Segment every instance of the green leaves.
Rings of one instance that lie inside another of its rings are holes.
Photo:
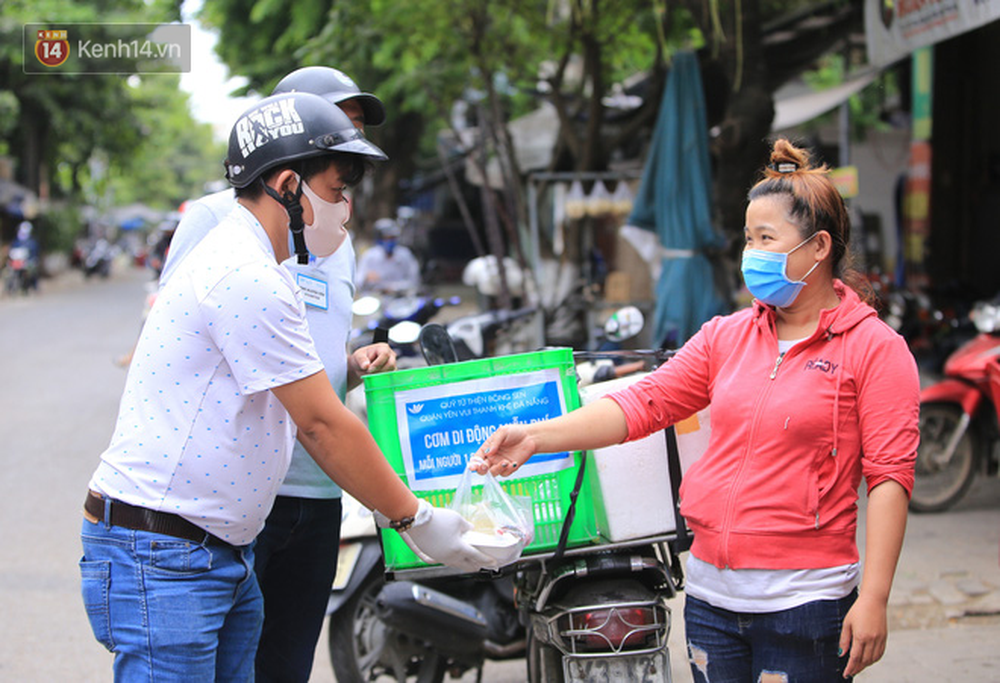
[[[588,50],[585,39],[598,49],[596,61],[585,61],[583,69],[592,70],[566,82],[571,94],[577,92],[599,101],[611,84],[652,66],[661,56],[655,0],[574,0],[568,3],[540,0],[361,0],[346,2],[318,0],[256,0],[248,13],[243,0],[205,0],[202,18],[220,30],[220,55],[234,73],[245,75],[257,92],[266,93],[283,74],[307,63],[335,66],[351,75],[365,90],[375,92],[388,105],[390,121],[409,112],[436,123],[426,130],[430,137],[447,124],[444,118],[455,101],[496,86],[507,117],[513,118],[539,105],[538,80],[543,63],[559,64]]]
[[[137,200],[164,209],[175,208],[181,201],[202,193],[205,181],[220,177],[222,147],[213,141],[210,126],[193,122],[187,107],[187,96],[180,91],[178,75],[77,75],[64,73],[24,74],[22,36],[25,23],[52,21],[55,30],[68,23],[160,23],[180,19],[180,0],[104,0],[100,3],[83,3],[72,0],[4,0],[0,5],[0,152],[16,157],[17,181],[36,190],[48,185],[52,199],[68,199],[72,202],[126,203]]]

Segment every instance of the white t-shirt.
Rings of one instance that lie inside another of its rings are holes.
[[[395,244],[391,257],[381,244],[375,244],[363,253],[359,259],[356,278],[358,288],[363,290],[370,287],[381,288],[390,291],[400,291],[417,287],[420,283],[419,263],[410,249],[403,245]],[[375,277],[374,282],[368,283],[370,275]]]
[[[311,257],[308,265],[298,265],[295,255],[281,264],[289,270],[304,293],[307,317],[311,334],[332,386],[343,402],[347,389],[347,347],[351,323],[351,307],[354,296],[355,252],[349,236],[333,255],[321,258]],[[278,495],[305,498],[336,498],[342,495],[341,488],[326,475],[301,444],[295,440],[291,465]]]
[[[687,558],[685,592],[718,608],[742,613],[765,613],[785,610],[818,600],[844,598],[860,583],[858,563],[829,568],[796,570],[741,569],[721,569],[692,555]]]
[[[840,599],[848,595],[859,583],[859,565],[855,563],[830,568],[790,570],[750,569],[733,569],[719,568],[692,555],[687,558],[685,592],[718,608],[742,613],[763,613],[787,610],[816,600]],[[778,340],[779,353],[783,355],[801,340]]]
[[[330,382],[342,401],[346,397],[348,371],[346,350],[351,324],[351,306],[355,292],[354,283],[356,255],[349,235],[345,242],[332,256],[320,258],[312,257],[307,265],[299,266],[295,254],[282,264],[291,271],[300,287],[304,285],[305,300],[310,331]],[[166,283],[186,255],[237,205],[233,190],[229,189],[202,197],[188,206],[174,234],[160,280],[161,286]],[[342,496],[342,489],[327,476],[303,447],[295,440],[292,459],[279,495],[306,498],[328,499]]]
[[[172,237],[159,281],[161,286],[167,282],[185,256],[191,252],[211,230],[221,222],[237,205],[234,190],[230,188],[200,198],[187,206]]]
[[[180,515],[234,546],[250,544],[260,531],[288,467],[294,428],[286,410],[269,389],[308,377],[323,369],[309,332],[303,301],[289,271],[278,264],[264,229],[248,210],[239,206],[191,251],[160,291],[136,346],[112,440],[91,480],[90,488],[125,502]]]

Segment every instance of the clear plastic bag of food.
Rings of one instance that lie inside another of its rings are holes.
[[[530,497],[513,497],[506,492],[492,474],[481,475],[474,471],[466,469],[464,473],[450,507],[470,522],[474,527],[463,535],[464,540],[495,559],[500,566],[512,563],[520,557],[525,547],[530,544],[534,536],[534,524]]]

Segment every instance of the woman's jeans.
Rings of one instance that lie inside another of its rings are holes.
[[[689,658],[695,683],[842,683],[848,655],[838,656],[839,640],[844,618],[858,596],[856,591],[839,600],[820,600],[783,611],[768,613],[738,613],[716,608],[688,595],[685,602],[685,626]]]
[[[155,533],[108,526],[84,519],[81,533],[84,555],[80,562],[83,601],[95,638],[114,654],[115,681],[253,681],[255,653],[263,622],[263,600],[254,574],[252,546],[235,547],[219,543],[203,544]]]

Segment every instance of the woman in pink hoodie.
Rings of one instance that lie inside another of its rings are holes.
[[[742,271],[754,306],[707,322],[670,361],[636,385],[548,422],[500,428],[478,450],[479,470],[509,475],[533,454],[597,448],[640,438],[677,422],[712,404],[712,434],[705,455],[687,471],[681,486],[681,511],[695,535],[687,565],[685,621],[690,661],[695,681],[835,681],[851,677],[882,657],[887,639],[887,602],[903,538],[918,440],[919,384],[916,365],[906,344],[846,282],[858,276],[849,269],[850,222],[844,203],[823,167],[812,168],[807,152],[778,139],[762,178],[749,192]],[[863,569],[857,546],[857,491],[864,476],[868,493],[866,539]]]

